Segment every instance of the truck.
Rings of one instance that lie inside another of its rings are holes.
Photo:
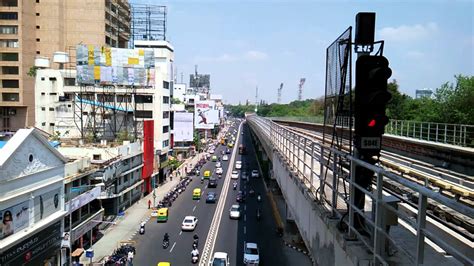
[[[244,145],[242,144],[240,144],[239,147],[239,154],[243,155],[244,154],[246,153],[246,149]]]

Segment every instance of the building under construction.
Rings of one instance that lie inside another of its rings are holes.
[[[166,40],[167,26],[167,6],[140,4],[132,4],[132,9],[131,38],[131,47],[134,47],[134,41],[139,40]]]

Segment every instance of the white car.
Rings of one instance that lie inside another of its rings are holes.
[[[183,231],[193,231],[195,228],[197,224],[198,220],[195,216],[186,216],[183,221],[182,223],[182,227],[181,227]]]
[[[224,155],[222,158],[223,161],[228,161],[228,159],[229,159],[227,155]]]
[[[218,167],[217,169],[216,167],[216,174],[221,175],[223,174],[223,170],[222,167]]]
[[[239,177],[239,172],[235,170],[233,171],[232,171],[231,175],[231,179],[238,179]]]
[[[236,205],[232,205],[229,211],[230,220],[231,219],[239,219],[240,217],[240,207],[237,203]]]
[[[235,169],[236,168],[237,169],[241,169],[242,165],[242,162],[240,161],[236,161]]]
[[[214,255],[209,262],[209,266],[229,266],[230,264],[230,260],[228,254],[224,252],[215,252]]]
[[[221,163],[222,162],[216,162],[216,163],[215,167],[218,168],[222,166]]]
[[[259,177],[259,173],[258,170],[252,170],[251,175],[252,178],[258,178]]]
[[[256,243],[252,243],[246,242],[244,244],[244,259],[243,261],[245,265],[258,265],[259,263],[259,251]]]
[[[210,155],[211,154],[214,154],[215,150],[214,152],[214,149],[213,149],[209,150]]]

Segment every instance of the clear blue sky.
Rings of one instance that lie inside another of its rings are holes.
[[[175,48],[175,62],[179,73],[183,73],[185,82],[189,82],[189,74],[194,72],[194,65],[199,64],[199,72],[211,74],[211,93],[222,94],[227,103],[245,102],[246,98],[253,102],[255,97],[255,87],[259,86],[259,98],[271,103],[276,102],[279,83],[284,82],[282,97],[283,102],[296,100],[299,78],[306,77],[303,98],[316,98],[324,95],[325,78],[325,55],[327,46],[349,26],[354,26],[357,12],[376,12],[376,39],[385,39],[384,55],[389,59],[393,73],[392,78],[397,79],[402,92],[413,96],[417,88],[436,88],[448,81],[453,82],[455,74],[474,75],[474,1],[469,0],[459,1],[335,1],[252,1],[248,0],[180,1],[131,0],[132,3],[148,3],[168,6],[168,31],[167,38]]]

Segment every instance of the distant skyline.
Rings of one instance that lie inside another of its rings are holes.
[[[355,15],[359,12],[376,12],[376,40],[385,40],[384,54],[389,60],[393,73],[391,79],[396,79],[402,92],[414,97],[416,89],[430,88],[434,89],[446,82],[454,82],[454,74],[474,75],[474,1],[310,1],[233,1],[172,1],[134,0],[130,3],[143,3],[164,5],[168,6],[168,17],[167,40],[175,47],[175,65],[178,69],[177,78],[179,83],[183,72],[185,84],[189,82],[189,74],[194,73],[194,65],[198,65],[198,73],[211,74],[211,94],[222,94],[226,103],[255,102],[255,87],[259,88],[259,99],[270,103],[277,102],[277,89],[283,81],[282,102],[286,103],[297,99],[299,79],[306,78],[303,93],[303,99],[320,97],[324,95],[326,47],[350,26],[355,26]]]

